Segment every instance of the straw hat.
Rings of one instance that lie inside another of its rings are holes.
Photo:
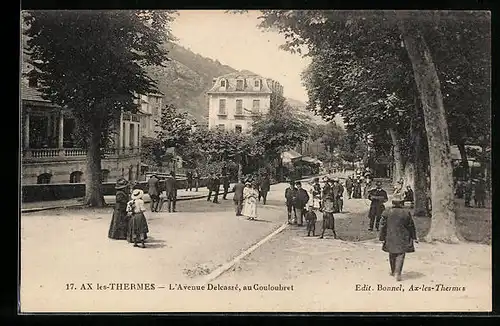
[[[142,198],[144,194],[143,190],[139,189],[134,189],[131,196],[131,199],[135,200],[136,199],[140,199]]]
[[[115,187],[116,190],[123,189],[130,185],[129,184],[127,180],[123,178],[121,178],[117,180]]]

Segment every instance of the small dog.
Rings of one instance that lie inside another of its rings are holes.
[[[317,219],[316,212],[315,214],[314,209],[312,205],[308,207],[308,210],[305,215],[305,219],[307,224],[307,231],[308,233],[307,235],[309,238],[311,231],[314,237],[315,235],[315,227]]]

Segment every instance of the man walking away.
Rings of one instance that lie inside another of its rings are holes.
[[[297,190],[294,185],[294,181],[290,182],[290,186],[285,190],[285,197],[288,216],[288,223],[291,224],[296,224],[296,211],[294,205],[297,193]],[[293,218],[292,215],[292,210],[293,212]]]
[[[210,174],[207,180],[207,188],[209,192],[208,193],[207,201],[209,201],[211,200],[211,196],[214,189],[214,185],[215,175],[214,173],[210,173]]]
[[[176,212],[176,206],[177,188],[175,176],[174,172],[172,171],[165,181],[165,187],[167,204],[168,212]]]
[[[376,181],[376,188],[369,191],[368,195],[368,199],[371,200],[371,203],[368,216],[370,221],[369,227],[369,231],[373,231],[374,224],[375,222],[375,227],[378,232],[382,212],[384,209],[384,204],[388,199],[387,192],[381,188],[382,185],[380,181]]]
[[[295,205],[296,215],[298,220],[297,225],[299,226],[303,226],[303,217],[305,214],[305,207],[308,202],[310,198],[309,195],[305,189],[303,189],[300,181],[297,181],[296,184],[297,192],[296,196]]]
[[[151,212],[158,212],[159,204],[159,198],[160,200],[159,193],[160,195],[159,186],[159,180],[156,175],[153,174],[148,181],[148,194],[151,200]]]
[[[214,196],[213,203],[219,203],[218,198],[221,182],[221,178],[220,174],[217,174],[215,178],[213,180],[213,186]]]
[[[188,170],[186,174],[186,180],[187,182],[186,187],[186,191],[192,191],[193,183],[193,172],[190,170]]]
[[[351,176],[348,176],[345,183],[347,191],[348,197],[348,199],[351,199],[353,187],[353,179],[352,181]]]
[[[259,202],[261,197],[262,197],[263,201],[263,205],[266,205],[267,197],[267,195],[270,190],[270,180],[268,174],[264,175],[261,181],[259,189]]]
[[[236,216],[241,216],[243,201],[243,191],[245,187],[245,185],[239,180],[233,187],[233,189],[232,189],[234,193],[233,200],[235,207],[236,212]]]
[[[195,187],[195,191],[198,192],[200,177],[198,170],[195,170],[193,174],[193,179]]]
[[[226,174],[225,173],[222,177],[223,191],[224,189],[223,196],[223,200],[224,200],[228,199],[226,198],[229,190],[230,184],[229,176]]]

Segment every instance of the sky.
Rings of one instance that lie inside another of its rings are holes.
[[[233,14],[217,10],[181,10],[171,26],[172,34],[179,40],[175,41],[180,45],[203,56],[213,59],[238,70],[249,70],[266,78],[271,78],[282,84],[285,96],[307,103],[307,93],[301,82],[301,72],[306,68],[310,61],[306,58],[302,58],[299,54],[295,54],[279,49],[280,45],[284,43],[284,37],[279,33],[272,31],[265,31],[258,28],[260,11],[252,11],[242,14]]]

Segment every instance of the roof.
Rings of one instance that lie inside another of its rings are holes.
[[[211,89],[208,90],[207,93],[216,93],[239,92],[262,93],[272,94],[272,92],[268,84],[268,79],[247,70],[231,73],[217,77],[215,82]],[[236,90],[237,79],[240,78],[244,79],[244,88],[241,90]],[[254,86],[254,80],[261,80],[261,87],[257,90]],[[220,85],[222,79],[226,80],[226,88],[221,89]],[[254,79],[249,81],[248,79]]]
[[[42,93],[37,90],[33,88],[28,87],[28,86],[21,83],[20,91],[21,93],[21,99],[23,100],[36,101],[50,103],[50,101],[46,100],[41,97]]]
[[[293,150],[288,150],[290,151],[283,152],[281,155],[283,162],[290,162],[293,160],[299,159],[303,156],[301,154]]]

